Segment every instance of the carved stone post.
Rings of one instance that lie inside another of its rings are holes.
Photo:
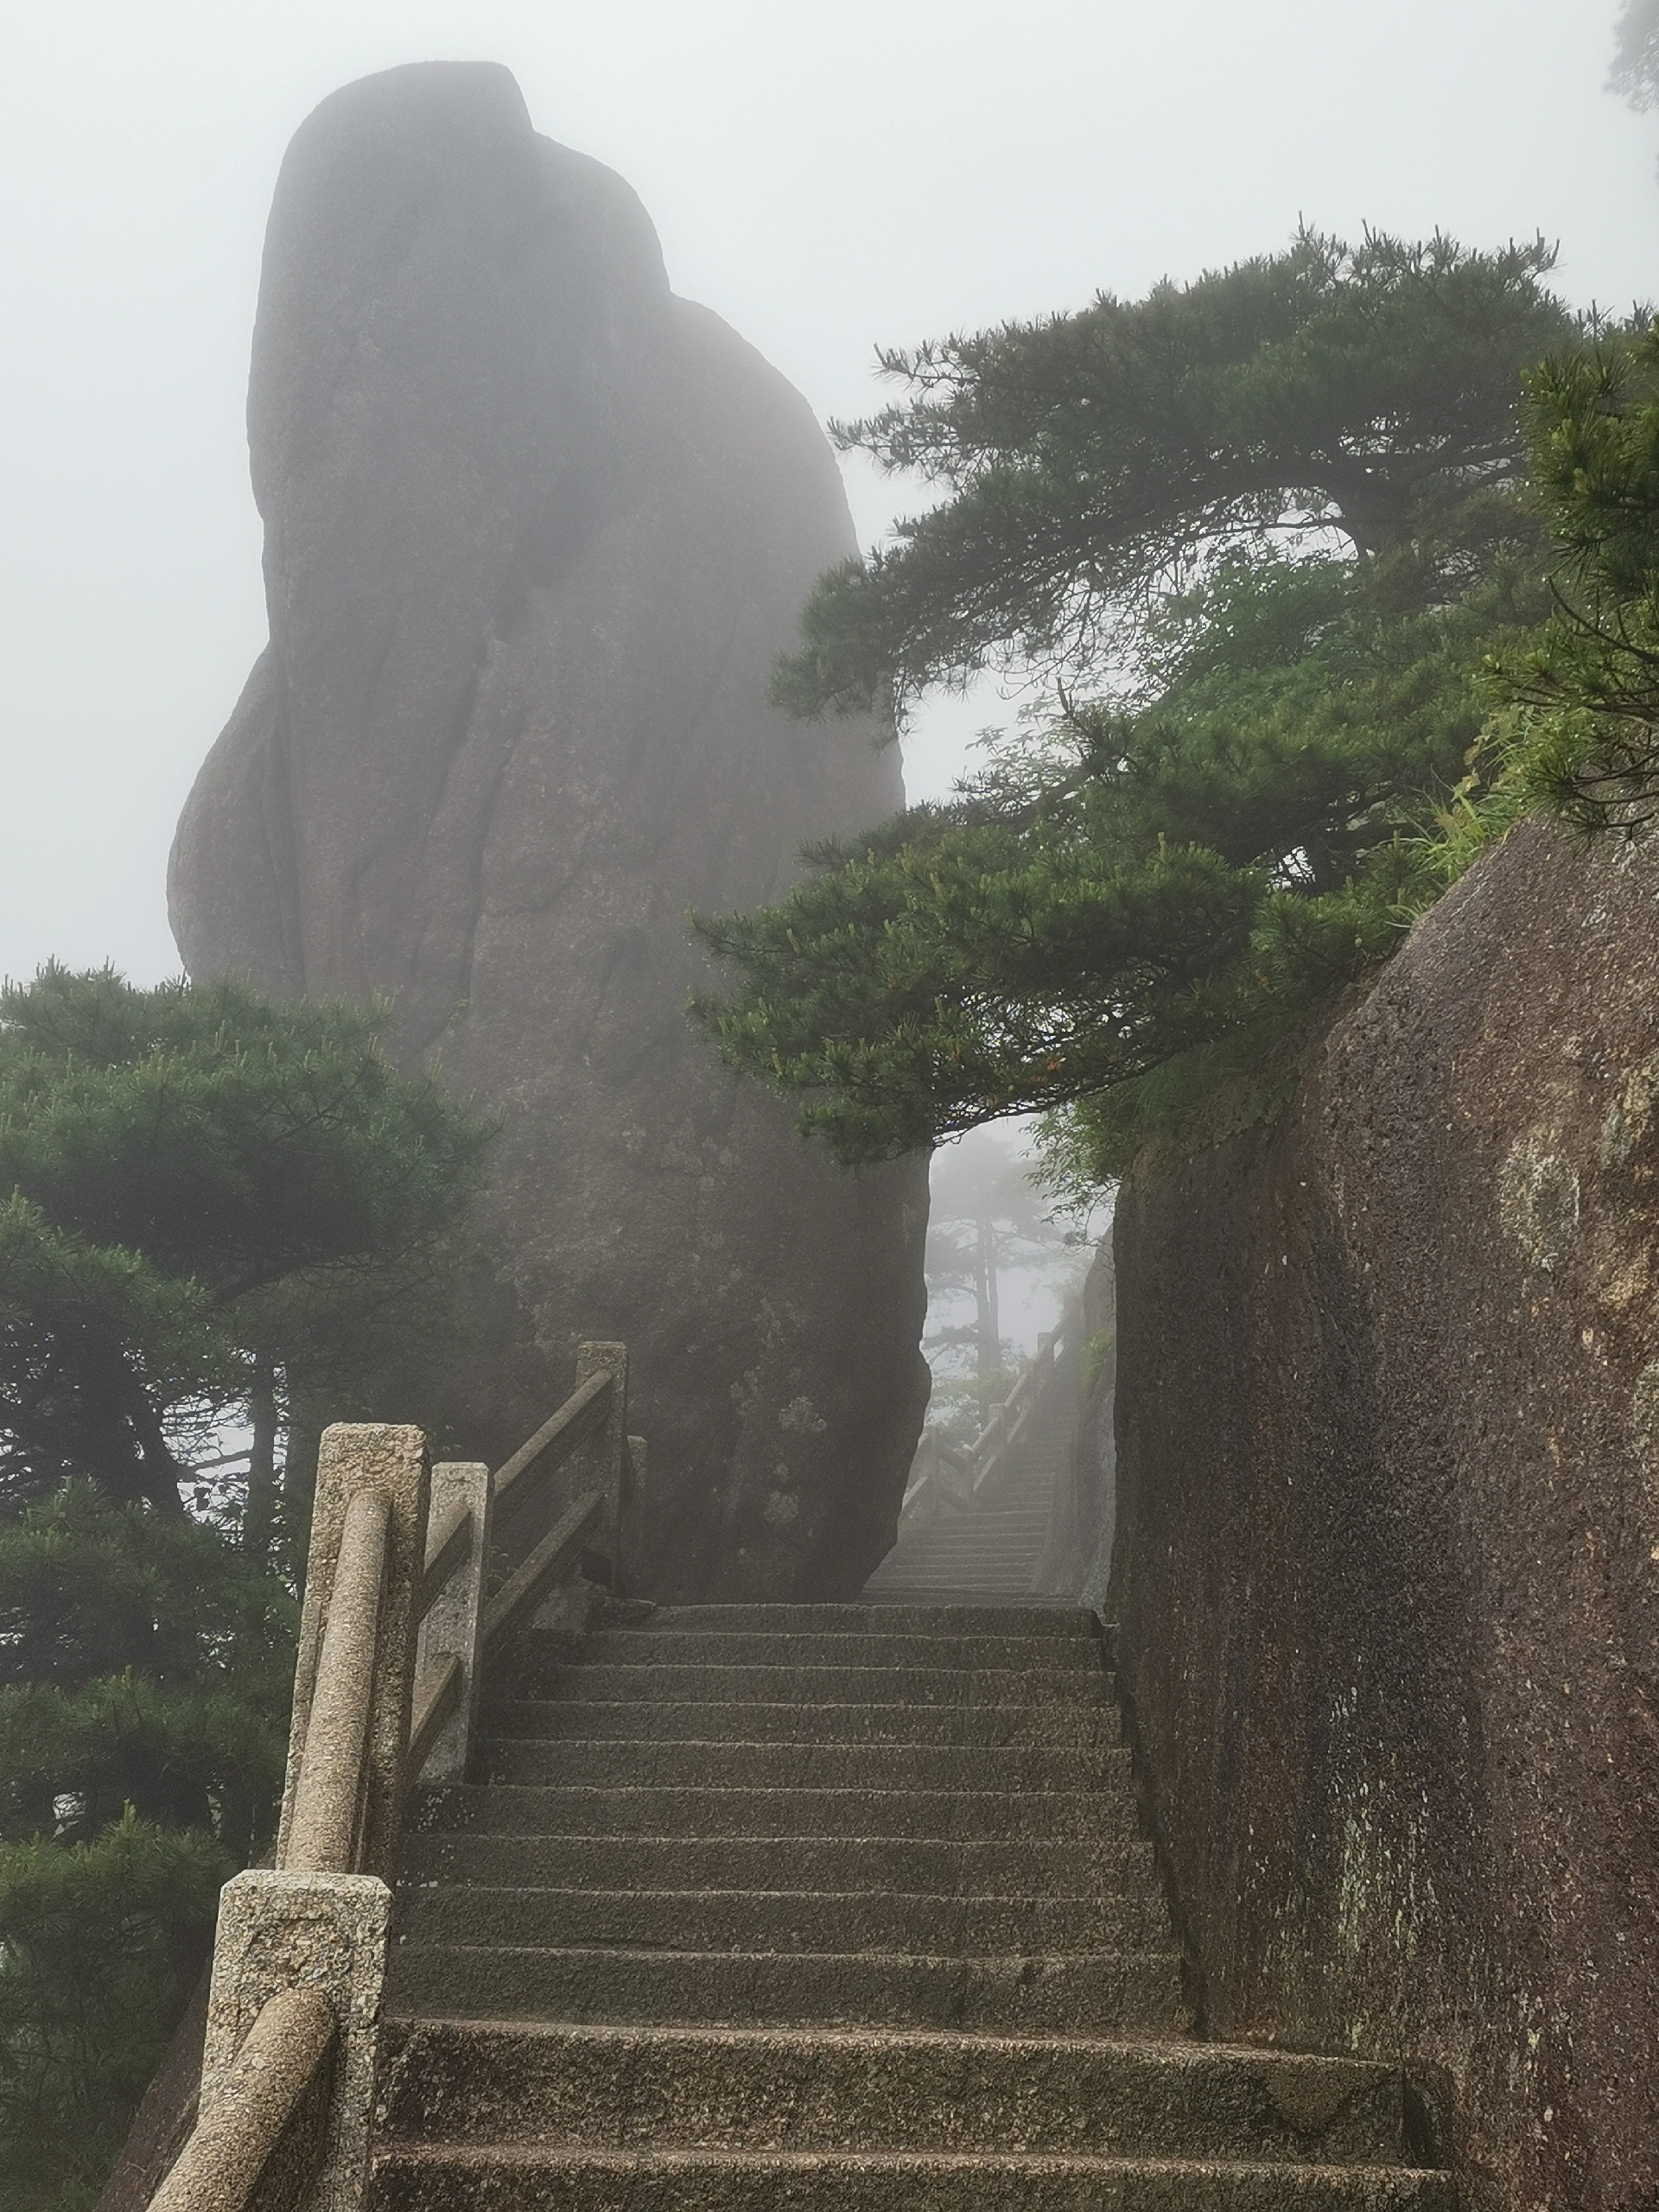
[[[333,2014],[336,2039],[332,2069],[315,2107],[312,2140],[289,2146],[296,2167],[314,2164],[314,2179],[292,2199],[307,2212],[360,2212],[365,2186],[391,1900],[389,1886],[375,1876],[250,1870],[234,1878],[221,1892],[203,2057],[200,2113],[211,2124],[223,2102],[244,2093],[236,2062],[266,2000],[288,1991],[314,1991],[326,1999]]]
[[[581,1445],[570,1494],[587,1489],[599,1489],[606,1501],[604,1516],[598,1529],[594,1548],[606,1563],[612,1595],[626,1595],[624,1562],[621,1555],[623,1529],[623,1480],[627,1451],[626,1427],[627,1351],[625,1344],[590,1340],[577,1346],[575,1381],[578,1387],[598,1370],[608,1370],[613,1379],[602,1424]]]
[[[476,1708],[480,1658],[480,1623],[492,1538],[493,1481],[490,1467],[482,1463],[439,1463],[431,1471],[430,1526],[440,1531],[458,1509],[470,1515],[471,1548],[446,1582],[421,1624],[415,1678],[423,1681],[435,1663],[452,1656],[460,1662],[464,1677],[459,1701],[435,1740],[418,1778],[429,1783],[464,1782]]]

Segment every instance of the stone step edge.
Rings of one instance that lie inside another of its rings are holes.
[[[520,1797],[576,1797],[586,1802],[602,1796],[633,1802],[648,1796],[709,1798],[727,1802],[739,1798],[883,1801],[913,1802],[919,1798],[943,1798],[954,1805],[986,1803],[1076,1808],[1101,1804],[1107,1793],[1104,1784],[1072,1789],[950,1789],[932,1785],[910,1789],[850,1784],[796,1785],[649,1783],[540,1783],[492,1781],[436,1785],[429,1798],[461,1796],[467,1800],[499,1799],[509,1791]],[[919,1839],[911,1835],[909,1840],[974,1840],[947,1837]],[[680,1836],[680,1842],[703,1840]]]
[[[761,1752],[779,1758],[791,1752],[842,1751],[912,1758],[923,1753],[952,1755],[963,1759],[1049,1759],[1059,1764],[1086,1758],[1109,1759],[1115,1765],[1129,1764],[1130,1750],[1124,1745],[923,1744],[818,1738],[604,1737],[481,1733],[475,1740],[475,1755],[483,1761],[541,1746],[563,1756],[602,1751],[642,1758],[653,1751],[673,1754]],[[726,1788],[746,1785],[714,1783],[702,1786]],[[657,1786],[642,1784],[571,1786]],[[498,1786],[493,1781],[471,1786]],[[820,1784],[828,1788],[862,1786]],[[1040,1795],[1077,1793],[1039,1791]]]
[[[503,2167],[621,2172],[731,2170],[810,2173],[832,2169],[850,2172],[1001,2172],[1037,2177],[1045,2174],[1205,2180],[1219,2176],[1294,2186],[1359,2189],[1382,2181],[1398,2184],[1450,2183],[1447,2171],[1381,2161],[1351,2164],[1220,2158],[1192,2159],[1065,2152],[779,2151],[675,2149],[632,2150],[536,2145],[513,2143],[476,2145],[443,2141],[379,2145],[373,2157],[378,2171],[404,2166]],[[1376,2198],[1356,2195],[1355,2202],[1376,2212]]]
[[[569,1945],[478,1944],[404,1939],[397,1948],[404,1959],[429,1955],[486,1956],[499,1960],[593,1958],[627,1963],[709,1961],[725,1968],[736,1960],[783,1961],[804,1966],[854,1961],[876,1961],[903,1967],[947,1967],[996,1973],[1039,1964],[1066,1965],[1139,1962],[1165,1966],[1184,1955],[1173,1940],[1162,1946],[1109,1946],[1077,1950],[987,1953],[981,1955],[915,1953],[880,1949],[836,1951],[778,1951],[760,1949],[679,1950],[664,1946],[582,1943]],[[466,2016],[434,2014],[420,2018],[460,2019]]]
[[[485,1723],[501,1713],[524,1713],[557,1715],[572,1705],[628,1713],[637,1712],[642,1702],[677,1709],[689,1707],[710,1713],[790,1713],[805,1722],[817,1716],[922,1712],[931,1717],[953,1711],[979,1713],[992,1710],[1001,1715],[1052,1716],[1069,1710],[1116,1718],[1116,1707],[1103,1699],[1070,1707],[1049,1701],[986,1702],[958,1707],[945,1705],[928,1707],[898,1701],[823,1700],[816,1703],[785,1700],[680,1698],[658,1700],[593,1698],[573,1695],[548,1698],[497,1698],[486,1701],[480,1717]]]
[[[405,1840],[457,1845],[473,1840],[498,1847],[511,1843],[528,1845],[580,1845],[588,1851],[608,1843],[621,1851],[639,1845],[674,1848],[755,1845],[846,1848],[861,1845],[896,1849],[960,1849],[964,1852],[1001,1847],[1022,1850],[1044,1847],[1075,1853],[1091,1841],[1114,1857],[1129,1850],[1148,1851],[1150,1845],[1136,1828],[1122,1836],[1085,1837],[919,1835],[877,1832],[823,1833],[722,1832],[702,1836],[634,1830],[607,1831],[449,1827],[434,1826],[406,1831]],[[480,1784],[467,1788],[496,1792],[519,1785]]]
[[[648,1660],[613,1659],[602,1653],[587,1653],[558,1664],[562,1681],[576,1682],[590,1672],[644,1679],[675,1673],[695,1676],[722,1674],[761,1678],[787,1675],[861,1678],[870,1682],[920,1677],[931,1682],[982,1682],[992,1681],[1096,1681],[1111,1680],[1110,1669],[1090,1663],[1071,1666],[999,1664],[927,1666],[874,1661],[862,1664],[838,1659],[772,1660],[690,1659],[676,1656]],[[825,1699],[823,1703],[857,1703],[860,1700]],[[747,1700],[715,1700],[710,1702],[742,1702]]]
[[[869,1890],[825,1890],[732,1888],[677,1889],[663,1887],[591,1889],[561,1884],[512,1883],[460,1883],[445,1877],[420,1880],[401,1879],[397,1887],[412,1894],[463,1887],[469,1897],[579,1897],[588,1903],[666,1897],[723,1903],[739,1900],[788,1901],[823,1905],[861,1902],[876,1896],[896,1905],[944,1904],[955,1909],[1021,1906],[1038,1910],[1051,1905],[1096,1905],[1104,1902],[1099,1892],[974,1891],[966,1895],[933,1891],[897,1891],[883,1886]]]
[[[515,2041],[575,2041],[633,2045],[653,2043],[747,2050],[834,2048],[875,2052],[898,2048],[947,2055],[1004,2050],[1036,2055],[1057,2049],[1205,2070],[1217,2065],[1281,2065],[1331,2074],[1357,2085],[1398,2077],[1404,2070],[1398,2062],[1172,2035],[1018,2033],[920,2026],[860,2026],[840,2024],[786,2024],[603,2022],[405,2012],[393,2008],[385,2017],[388,2030],[398,2035],[433,2026],[461,2031],[470,2039],[490,2037]]]

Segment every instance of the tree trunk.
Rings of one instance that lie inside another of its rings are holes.
[[[1001,1361],[996,1234],[993,1223],[982,1219],[976,1224],[975,1287],[976,1310],[976,1367],[982,1427],[988,1418]]]
[[[276,1527],[277,1498],[276,1465],[277,1418],[274,1369],[270,1360],[263,1356],[257,1360],[250,1395],[250,1414],[252,1435],[243,1531],[245,1549],[263,1564],[269,1562]]]

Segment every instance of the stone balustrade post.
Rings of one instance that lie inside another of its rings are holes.
[[[596,1530],[594,1548],[606,1561],[613,1596],[626,1595],[626,1575],[622,1551],[624,1532],[623,1494],[627,1448],[627,1351],[624,1343],[590,1340],[577,1346],[575,1382],[578,1387],[597,1370],[608,1370],[613,1381],[602,1423],[576,1449],[569,1495],[597,1489],[605,1499],[604,1513]]]
[[[476,1711],[482,1656],[481,1624],[493,1533],[493,1482],[491,1469],[484,1463],[441,1462],[432,1468],[429,1526],[441,1530],[458,1509],[470,1516],[470,1546],[428,1611],[420,1626],[415,1678],[422,1681],[436,1662],[452,1656],[461,1663],[463,1680],[457,1706],[437,1734],[419,1775],[408,1777],[433,1784],[464,1782]]]
[[[297,1990],[316,1991],[334,2016],[334,2049],[316,2104],[314,2140],[288,2144],[285,2155],[297,2169],[311,2166],[311,2178],[280,2197],[297,2212],[361,2212],[366,2183],[391,1903],[391,1890],[378,1876],[250,1870],[229,1881],[221,1893],[210,1988],[200,2089],[200,2120],[211,2129],[226,2105],[246,2094],[245,2045],[263,2007],[271,1998]],[[187,2194],[177,2212],[216,2212],[224,2200],[215,2192],[196,2206]],[[277,2187],[297,2177],[272,2174]]]

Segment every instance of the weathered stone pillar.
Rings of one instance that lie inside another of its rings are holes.
[[[440,1463],[431,1470],[430,1527],[439,1531],[457,1509],[470,1514],[472,1537],[470,1551],[453,1572],[421,1624],[415,1680],[423,1681],[433,1665],[451,1656],[462,1666],[463,1682],[458,1704],[437,1736],[417,1778],[430,1783],[459,1783],[464,1780],[475,1712],[480,1656],[480,1628],[492,1535],[493,1484],[490,1468],[485,1463]]]
[[[249,1870],[233,1878],[221,1892],[203,2059],[200,2124],[211,2127],[225,2101],[247,2095],[243,2051],[251,2031],[267,2001],[287,1992],[314,1991],[325,1999],[333,2013],[336,2037],[330,2094],[325,2080],[326,2116],[320,2109],[316,2172],[309,2190],[295,2200],[300,2212],[359,2212],[366,2177],[391,1900],[389,1885],[376,1876]]]

